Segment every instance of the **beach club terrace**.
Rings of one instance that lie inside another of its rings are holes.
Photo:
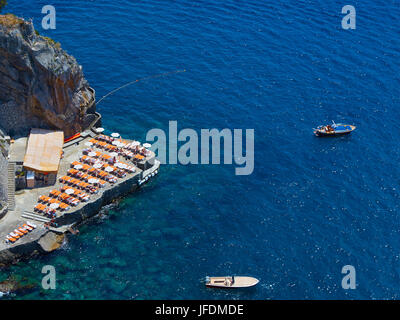
[[[63,233],[80,220],[79,215],[92,215],[96,213],[88,213],[85,207],[90,207],[91,203],[101,204],[104,196],[108,203],[118,196],[118,190],[122,188],[132,190],[146,182],[158,173],[159,162],[147,144],[142,145],[137,141],[122,139],[118,133],[114,133],[110,136],[103,134],[104,128],[93,128],[64,140],[63,132],[38,129],[32,129],[29,136],[12,141],[9,155],[9,211],[0,221],[0,250],[11,247],[38,239],[49,230]]]

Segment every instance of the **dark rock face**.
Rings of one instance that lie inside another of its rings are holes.
[[[50,39],[37,35],[31,22],[8,15],[0,16],[0,127],[10,135],[27,135],[32,127],[63,130],[66,137],[81,131],[93,120],[94,105],[94,92],[84,78],[82,67],[78,65],[75,59],[60,48],[59,44]]]
[[[0,152],[0,201],[7,201],[7,192],[8,188],[7,173],[8,162],[6,158],[3,154],[4,153]],[[0,217],[1,219],[1,214]],[[0,206],[1,207],[1,203]]]

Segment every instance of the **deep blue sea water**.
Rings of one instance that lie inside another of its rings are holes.
[[[400,5],[399,1],[313,1],[297,0],[275,1],[162,1],[52,0],[57,12],[57,30],[41,29],[41,9],[48,1],[10,1],[6,10],[26,18],[32,17],[39,32],[56,40],[82,65],[86,77],[100,97],[126,82],[160,73],[183,69],[187,72],[138,82],[107,98],[98,106],[108,130],[120,132],[124,137],[145,140],[146,132],[154,127],[167,130],[169,121],[178,120],[178,129],[224,128],[255,129],[255,167],[252,176],[235,176],[234,165],[164,165],[157,179],[80,229],[80,235],[70,237],[61,251],[0,271],[1,278],[14,274],[40,283],[42,265],[55,265],[57,273],[57,289],[47,291],[40,289],[14,298],[24,299],[400,299],[400,149],[400,94],[399,89]],[[260,278],[260,284],[251,290],[225,291],[206,289],[202,281],[206,275],[224,275],[247,274]],[[350,136],[332,139],[320,139],[312,136],[312,127],[332,121],[356,124],[358,129]],[[357,11],[356,30],[343,30],[341,8],[346,4],[354,5]],[[352,265],[356,268],[357,290],[344,290],[341,286],[343,265]]]

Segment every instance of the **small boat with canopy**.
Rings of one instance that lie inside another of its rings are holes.
[[[348,134],[355,130],[357,126],[345,124],[337,124],[333,121],[332,120],[332,125],[319,126],[316,128],[314,128],[314,134],[319,137],[330,136],[336,136]]]

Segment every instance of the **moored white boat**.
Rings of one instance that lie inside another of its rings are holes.
[[[243,276],[225,276],[223,277],[206,277],[206,286],[208,287],[225,288],[243,288],[255,286],[259,281],[259,280],[253,277]]]

